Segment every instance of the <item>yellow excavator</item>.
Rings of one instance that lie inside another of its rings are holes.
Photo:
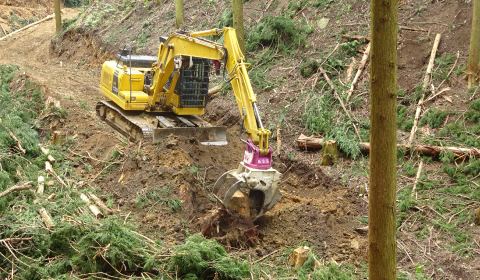
[[[256,100],[247,72],[250,64],[246,63],[238,43],[235,30],[231,28],[222,28],[197,32],[179,31],[171,34],[167,37],[160,37],[158,56],[131,55],[131,48],[127,45],[121,50],[115,61],[106,61],[102,67],[100,91],[110,100],[97,102],[96,110],[99,117],[125,135],[135,140],[152,138],[154,142],[160,141],[171,134],[194,137],[203,145],[226,145],[226,128],[213,126],[199,117],[204,114],[207,99],[210,69],[214,66],[218,73],[223,69],[223,80],[231,83],[242,119],[240,138],[246,145],[244,157],[238,168],[227,172],[218,179],[213,189],[214,197],[226,207],[236,191],[241,190],[249,194],[250,211],[255,220],[272,208],[282,197],[278,187],[282,174],[271,167],[272,151],[268,141],[271,132],[263,127]],[[223,34],[224,38],[223,45],[202,37]],[[248,140],[241,139],[243,130],[248,134]],[[234,181],[230,187],[230,180]]]

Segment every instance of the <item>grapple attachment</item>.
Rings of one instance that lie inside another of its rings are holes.
[[[230,200],[236,191],[241,190],[248,193],[249,197],[250,211],[253,220],[255,220],[262,216],[268,211],[280,200],[282,196],[279,190],[279,184],[282,174],[273,168],[265,169],[257,169],[246,166],[242,161],[237,169],[229,171],[223,174],[217,181],[214,186],[213,193],[218,201],[226,207],[228,207]],[[219,197],[224,196],[223,200]],[[233,180],[233,186],[231,184]]]

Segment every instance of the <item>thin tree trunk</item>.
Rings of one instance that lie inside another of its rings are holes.
[[[477,85],[480,77],[480,0],[474,0],[473,2],[472,23],[470,43],[469,54],[469,59],[467,68],[468,72],[468,86],[471,87]]]
[[[176,28],[180,29],[181,28],[184,26],[184,15],[183,0],[175,0],[176,19],[176,25],[175,23]]]
[[[233,28],[236,29],[237,39],[240,46],[240,48],[244,56],[246,56],[245,44],[244,31],[243,8],[243,0],[234,0],[232,1],[233,23]]]
[[[61,13],[60,6],[60,0],[55,0],[54,5],[55,12],[56,26],[56,31],[57,33],[61,31],[62,27]]]
[[[397,88],[397,0],[371,0],[372,17],[371,24],[371,49],[370,114],[371,128],[370,175],[369,182],[370,186],[369,205],[369,245],[368,249],[369,261],[369,280],[385,279],[392,280],[396,279],[396,148],[396,140],[397,118],[396,110],[397,102],[396,98]]]

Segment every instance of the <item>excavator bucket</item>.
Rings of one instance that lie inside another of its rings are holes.
[[[228,143],[226,137],[226,127],[219,127],[212,126],[208,127],[184,127],[162,128],[158,128],[154,130],[153,137],[153,142],[158,142],[169,136],[171,134],[181,136],[190,137],[194,137],[200,144],[205,145],[227,145]]]
[[[279,189],[279,184],[282,174],[272,168],[264,170],[246,167],[242,161],[237,169],[228,171],[221,176],[214,185],[213,192],[215,198],[227,208],[232,197],[236,191],[240,190],[248,193],[249,197],[250,211],[254,221],[259,218],[272,208],[280,200],[282,196]]]

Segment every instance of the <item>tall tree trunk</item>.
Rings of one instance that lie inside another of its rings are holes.
[[[233,28],[237,30],[236,31],[238,42],[240,46],[240,48],[244,56],[246,57],[245,43],[244,32],[243,9],[243,0],[234,0],[232,1],[233,23]]]
[[[469,87],[477,85],[480,77],[480,0],[474,0],[473,2],[472,23],[470,43],[469,54],[469,59],[467,68],[468,72],[468,85]]]
[[[184,26],[184,15],[183,0],[175,0],[176,19],[176,23],[175,24],[176,28],[180,29],[181,28]]]
[[[54,5],[55,13],[56,27],[56,31],[57,33],[61,31],[62,27],[61,13],[60,6],[60,0],[55,0]]]
[[[93,1],[95,0],[89,0],[89,6],[92,6],[93,5]]]
[[[160,6],[161,4],[161,0],[156,0],[156,7]]]
[[[370,280],[382,279],[396,280],[396,141],[397,119],[396,109],[397,103],[397,22],[397,0],[371,0],[371,7],[371,49],[370,114],[371,126],[370,175],[369,182],[370,186],[369,201],[369,276]]]

